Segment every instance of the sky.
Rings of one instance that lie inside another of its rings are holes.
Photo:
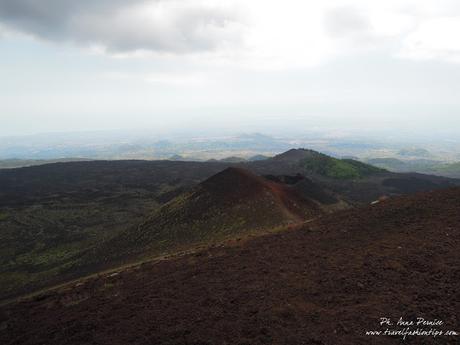
[[[0,136],[24,135],[32,133],[123,129],[192,130],[207,128],[211,130],[227,129],[275,132],[279,128],[343,127],[365,130],[385,129],[451,132],[460,130],[460,2],[456,0],[337,0],[321,1],[299,0],[130,0],[0,0]]]

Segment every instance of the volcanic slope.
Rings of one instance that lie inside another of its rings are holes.
[[[457,344],[457,336],[408,336],[404,342],[400,336],[366,336],[366,331],[379,330],[383,332],[387,326],[380,326],[380,317],[390,317],[394,325],[400,317],[406,320],[414,320],[418,317],[442,320],[441,326],[423,328],[458,332],[460,303],[460,188],[389,199],[368,207],[343,211],[321,217],[298,228],[209,249],[177,258],[149,263],[105,275],[3,307],[0,318],[0,343],[5,344],[173,344],[245,344],[388,345],[405,343],[416,344]]]
[[[149,256],[157,254],[189,249],[190,245],[201,243],[211,243],[243,234],[250,234],[258,232],[266,232],[290,224],[294,224],[311,219],[323,213],[326,207],[318,201],[301,196],[290,186],[272,181],[240,168],[228,168],[199,184],[189,192],[183,194],[156,210],[141,225],[129,229],[104,245],[109,251],[117,256],[130,256],[137,253]]]
[[[0,169],[0,299],[9,298],[33,291],[41,287],[53,285],[94,272],[100,265],[113,267],[116,263],[109,262],[115,254],[109,243],[120,250],[120,257],[129,254],[129,244],[136,251],[136,238],[125,236],[128,240],[127,245],[112,240],[131,230],[140,237],[137,227],[150,214],[176,197],[188,192],[201,182],[230,166],[243,168],[259,175],[270,175],[271,179],[286,183],[299,194],[307,199],[315,199],[329,210],[342,208],[343,204],[335,202],[343,198],[348,204],[359,205],[367,204],[384,196],[392,196],[444,188],[460,184],[460,180],[417,174],[403,174],[387,172],[349,160],[340,160],[322,155],[311,150],[294,149],[269,159],[238,163],[163,161],[100,161],[59,163],[16,169]],[[167,207],[157,218],[169,225],[173,224],[172,220],[165,221]],[[169,246],[172,238],[166,238],[162,248],[152,248],[159,251]],[[173,205],[180,205],[179,198],[169,208],[172,214]],[[228,223],[234,225],[238,218],[231,218]],[[210,216],[204,223],[213,224]],[[188,219],[179,217],[180,221],[187,223]],[[287,219],[292,219],[292,212],[288,212]],[[199,222],[194,220],[190,225],[195,225]],[[226,237],[217,231],[218,237]],[[258,214],[259,220],[266,221]],[[101,243],[110,242],[104,247]]]

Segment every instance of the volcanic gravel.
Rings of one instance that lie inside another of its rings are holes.
[[[424,328],[459,331],[460,301],[460,188],[386,200],[372,206],[335,213],[280,233],[231,242],[179,257],[149,263],[90,279],[1,307],[0,344],[93,344],[116,345],[139,344],[318,344],[328,345],[393,344],[460,344],[459,336],[408,336],[405,341],[399,336],[370,336],[365,333],[370,330],[401,329],[405,327],[379,325],[380,317],[390,317],[394,323],[401,317],[409,321],[421,316],[427,320],[442,320],[444,325]]]

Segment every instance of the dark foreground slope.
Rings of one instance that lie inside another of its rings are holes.
[[[174,259],[155,262],[109,274],[2,308],[0,344],[245,344],[314,344],[335,345],[402,344],[401,337],[365,336],[366,330],[386,330],[379,325],[379,317],[389,317],[395,322],[400,316],[410,321],[417,317],[441,320],[445,323],[435,329],[459,331],[460,289],[460,188],[386,200],[367,208],[344,211],[326,216],[290,231],[259,237],[243,243],[231,243]],[[458,336],[435,337],[407,337],[406,344],[458,344]]]

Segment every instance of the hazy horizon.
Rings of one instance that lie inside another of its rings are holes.
[[[181,131],[289,133],[315,127],[369,132],[392,131],[402,139],[411,132],[443,138],[460,134],[460,47],[458,43],[460,28],[460,4],[452,0],[412,0],[376,2],[357,0],[319,2],[292,0],[284,2],[244,1],[137,0],[129,2],[100,0],[79,2],[47,0],[36,3],[24,0],[0,0],[0,137],[6,137],[55,132],[149,129],[164,133]]]

